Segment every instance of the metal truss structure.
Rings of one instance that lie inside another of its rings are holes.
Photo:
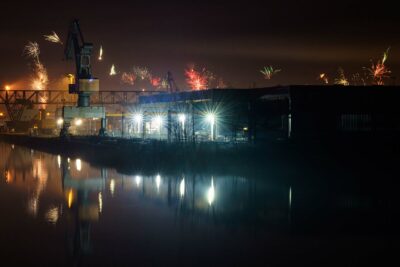
[[[18,120],[21,115],[23,107],[30,106],[56,105],[61,106],[69,106],[76,105],[78,97],[76,94],[69,94],[69,92],[65,90],[0,90],[0,105],[5,105],[10,119],[13,120]],[[160,91],[100,91],[92,93],[91,98],[91,105],[119,105],[123,106],[137,103],[140,95],[150,95],[162,92]]]

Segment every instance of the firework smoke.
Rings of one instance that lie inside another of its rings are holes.
[[[281,71],[280,69],[275,69],[271,66],[266,66],[268,67],[264,67],[264,69],[260,71],[264,76],[265,79],[268,80],[269,80],[275,75]]]
[[[335,79],[335,84],[340,85],[346,86],[350,85],[348,80],[345,75],[344,70],[340,67],[338,70],[338,74],[339,74],[338,78]]]
[[[361,85],[366,86],[366,84],[365,79],[361,77],[359,73],[356,73],[351,76],[351,78],[352,84],[357,86]]]
[[[34,90],[45,90],[49,82],[47,71],[43,64],[39,62],[36,62],[38,63],[34,64],[34,76],[32,80],[31,85]]]
[[[61,40],[57,34],[56,32],[52,31],[52,34],[50,35],[44,35],[45,40],[53,43],[57,43],[63,45],[62,41]]]
[[[222,78],[219,78],[217,84],[216,88],[219,89],[223,89],[227,88],[227,86]]]

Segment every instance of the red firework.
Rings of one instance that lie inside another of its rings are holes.
[[[121,81],[126,84],[133,85],[134,85],[136,80],[136,76],[132,73],[128,73],[124,72],[121,77]]]
[[[208,78],[207,74],[204,74],[204,72],[200,72],[194,69],[196,68],[192,67],[190,68],[185,70],[185,74],[187,83],[189,87],[193,90],[202,90],[207,89],[208,83]]]
[[[150,80],[151,85],[154,87],[160,87],[161,83],[161,78],[159,77],[152,77]]]

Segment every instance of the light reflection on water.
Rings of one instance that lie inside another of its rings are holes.
[[[17,210],[20,220],[31,219],[51,225],[67,236],[67,241],[57,245],[68,247],[71,252],[71,257],[101,253],[104,243],[109,245],[107,239],[118,241],[128,238],[126,232],[135,237],[145,235],[145,240],[161,251],[169,246],[168,240],[174,243],[184,238],[190,248],[194,237],[209,245],[211,253],[213,246],[219,242],[209,240],[211,232],[220,237],[222,246],[229,246],[224,242],[237,234],[237,241],[231,241],[239,247],[245,244],[250,244],[248,250],[253,251],[260,242],[264,242],[273,235],[287,235],[290,228],[296,229],[296,220],[301,221],[307,217],[312,218],[314,210],[309,208],[323,204],[317,202],[307,203],[310,207],[302,206],[298,199],[302,198],[293,185],[275,184],[265,180],[253,179],[246,177],[188,173],[177,175],[164,174],[158,170],[154,170],[153,174],[135,173],[131,175],[123,175],[112,169],[94,167],[81,159],[48,154],[19,147],[0,143],[0,168],[1,174],[0,189],[9,190],[21,195],[25,202],[25,209]],[[339,201],[331,201],[328,207],[346,211]],[[150,226],[166,230],[157,237],[148,229]],[[311,219],[305,224],[320,226]],[[300,208],[305,210],[305,215],[298,216]],[[253,240],[255,232],[259,233],[257,242]],[[191,234],[187,237],[186,228],[191,229]],[[108,256],[104,252],[97,260]],[[136,239],[130,240],[131,244],[136,244]],[[240,240],[247,240],[243,244]],[[159,242],[155,246],[152,242]],[[327,213],[328,219],[331,214]]]

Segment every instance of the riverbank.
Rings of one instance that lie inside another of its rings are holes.
[[[279,141],[254,145],[255,144],[203,143],[169,143],[164,141],[111,138],[89,137],[72,137],[68,140],[52,137],[33,137],[25,135],[0,134],[0,141],[11,143],[54,154],[83,159],[94,165],[112,167],[123,173],[142,172],[142,173],[151,172],[157,169],[165,173],[194,172],[198,171],[219,174],[251,175],[263,177],[266,171],[279,174],[275,177],[298,177],[300,173],[304,180],[307,176],[314,177],[320,172],[328,179],[346,179],[345,176],[334,177],[341,170],[352,174],[351,179],[355,181],[359,179],[372,180],[383,171],[386,177],[390,179],[399,161],[399,145],[383,140],[376,142],[364,142],[359,139],[357,143],[349,140],[335,143]]]

